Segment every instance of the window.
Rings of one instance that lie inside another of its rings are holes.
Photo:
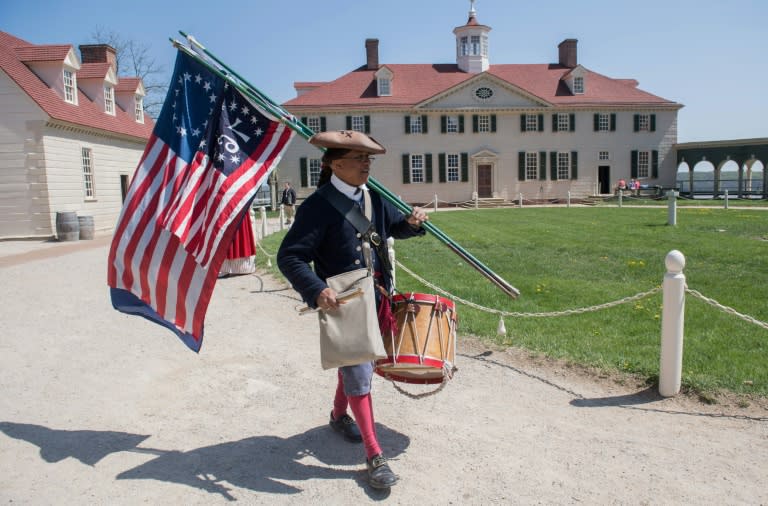
[[[410,182],[415,183],[424,183],[424,156],[419,154],[410,156]]]
[[[76,75],[72,72],[66,69],[63,71],[64,91],[64,97],[66,102],[74,104],[77,104],[76,83]]]
[[[92,154],[91,148],[82,147],[81,152],[82,166],[85,196],[87,200],[94,198],[94,182],[93,177]]]
[[[558,113],[556,118],[557,122],[557,131],[570,131],[570,115],[565,113]]]
[[[378,88],[378,96],[391,96],[391,80],[387,78],[377,78]]]
[[[610,120],[609,114],[598,114],[598,131],[609,131],[610,125],[609,118]]]
[[[491,132],[491,122],[490,115],[478,115],[478,132]]]
[[[111,115],[115,115],[114,89],[110,86],[104,86],[105,112]]]
[[[606,161],[610,160],[610,156],[608,151],[599,151],[598,156],[598,160],[601,161]]]
[[[525,180],[536,180],[538,176],[539,172],[538,161],[539,163],[539,154],[535,152],[528,152],[525,156]]]
[[[143,98],[139,95],[135,95],[135,117],[136,121],[140,123],[144,123]]]
[[[645,131],[652,132],[656,131],[656,114],[634,114],[634,132]]]
[[[320,132],[321,130],[321,125],[320,118],[316,116],[311,116],[313,117],[307,117],[305,123],[313,132]]]
[[[356,131],[365,133],[366,129],[365,128],[365,116],[351,116],[351,129]]]
[[[583,94],[584,92],[584,78],[582,77],[575,77],[574,79],[573,86],[573,90],[574,94]]]
[[[487,35],[482,35],[482,56],[487,57],[488,55],[488,39]]]
[[[538,116],[533,114],[525,115],[525,131],[538,131],[539,129]]]
[[[480,36],[478,35],[473,35],[470,40],[471,42],[471,55],[475,56],[480,55]]]
[[[566,152],[559,152],[557,155],[557,180],[565,180],[570,178],[570,169],[571,165],[570,160],[570,153]]]
[[[309,185],[312,187],[316,187],[319,180],[321,169],[321,159],[308,159],[309,179]]]
[[[449,182],[458,182],[459,180],[460,169],[459,160],[459,154],[447,154],[446,158],[447,180]]]
[[[446,133],[459,133],[459,122],[457,116],[446,116]]]
[[[421,116],[415,115],[410,117],[410,133],[422,133],[422,120]]]
[[[475,97],[482,101],[486,101],[492,98],[494,93],[492,89],[486,86],[476,88],[475,93]]]
[[[637,168],[637,178],[648,178],[650,173],[649,169],[650,165],[650,151],[638,151]]]
[[[645,114],[640,114],[642,115],[638,115],[638,130],[641,131],[648,131],[650,128],[650,124],[649,115]]]
[[[469,53],[468,37],[464,36],[465,37],[461,37],[460,50],[460,55],[463,56],[467,56]]]

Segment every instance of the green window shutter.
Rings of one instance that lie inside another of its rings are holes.
[[[558,115],[556,114],[552,114],[552,130],[553,132],[557,132],[558,130]]]
[[[520,151],[518,154],[518,178],[521,182],[525,180],[525,157],[526,155],[524,151]]]
[[[571,179],[578,179],[578,152],[576,151],[572,151],[571,154]]]
[[[346,116],[346,128],[347,130],[351,130],[352,128],[352,120],[351,116]]]
[[[571,113],[569,116],[569,129],[571,132],[575,131],[575,114]]]
[[[636,150],[632,150],[631,153],[631,178],[637,178],[638,176],[638,151]]]
[[[638,132],[639,130],[639,114],[634,114],[633,118],[634,124],[634,132]]]
[[[433,179],[432,155],[432,154],[428,152],[425,156],[425,183],[432,183]]]
[[[411,127],[410,116],[406,115],[405,118],[405,134],[410,134],[411,132]]]
[[[443,134],[447,133],[447,118],[445,115],[441,115],[441,133],[443,133]]]
[[[301,124],[302,122],[305,126],[307,123],[307,117],[302,117],[300,118]]]
[[[543,132],[544,130],[544,116],[543,114],[539,114],[538,117],[538,130],[539,132]]]
[[[552,151],[554,152],[550,152],[550,171],[551,179],[552,181],[556,181],[558,179],[557,174],[557,152]]]
[[[422,132],[423,134],[427,134],[428,132],[428,116],[426,115],[422,115]]]
[[[468,153],[464,152],[465,153],[461,153],[461,182],[467,182],[469,178],[468,177],[468,165],[469,167],[468,158]]]
[[[593,115],[593,131],[599,131],[599,117],[600,115],[596,113],[596,114]]]
[[[458,133],[464,133],[465,129],[464,128],[464,115],[460,115],[459,114],[458,119],[459,124]]]
[[[406,184],[410,183],[410,154],[402,154],[402,175],[403,183]]]
[[[650,117],[650,131],[656,131],[656,114],[651,114]]]
[[[367,115],[365,116],[364,117],[364,133],[369,134],[370,134],[370,117],[371,116]]]
[[[616,115],[615,113],[611,113],[610,116],[610,131],[615,131],[616,129]]]
[[[308,187],[308,177],[307,162],[307,158],[303,157],[300,160],[300,181],[301,187]]]
[[[439,182],[444,184],[447,180],[446,167],[446,153],[439,153],[438,157],[439,173]]]
[[[546,180],[546,151],[543,151],[539,152],[539,179],[542,180]]]
[[[472,123],[473,133],[478,133],[478,115],[474,114],[472,116]]]
[[[652,154],[652,178],[658,178],[658,164],[659,160],[658,151],[653,149]]]
[[[494,133],[497,131],[497,118],[495,114],[492,114],[491,117],[491,132]]]
[[[322,116],[320,118],[320,126],[321,132],[323,132],[327,131],[327,126],[326,117]]]
[[[521,118],[520,125],[520,130],[521,132],[525,132],[527,123],[526,120],[526,114],[521,114],[520,120]]]

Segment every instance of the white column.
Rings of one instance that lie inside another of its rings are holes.
[[[667,272],[664,277],[663,286],[662,326],[659,380],[659,394],[665,397],[673,396],[680,392],[682,369],[684,325],[685,287],[685,277],[682,271],[685,265],[685,257],[679,250],[672,250],[667,255],[665,261]]]
[[[261,228],[262,238],[266,237],[268,235],[267,220],[266,206],[262,206],[258,209],[260,210],[261,220]]]
[[[676,225],[677,209],[677,194],[674,190],[670,190],[667,192],[668,208],[668,225],[674,226]]]
[[[284,230],[285,226],[285,212],[284,205],[280,203],[279,210],[279,227],[281,231]]]

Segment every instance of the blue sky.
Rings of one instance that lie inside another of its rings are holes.
[[[177,2],[137,0],[130,2],[36,0],[0,1],[0,29],[36,44],[89,43],[96,26],[149,45],[157,63],[171,71],[176,52],[167,40],[181,30],[191,33],[221,59],[279,103],[294,97],[293,81],[329,81],[365,63],[365,38],[379,38],[380,63],[455,63],[453,28],[466,23],[469,0],[326,0],[322,2],[303,0],[205,2],[196,0]],[[557,44],[566,38],[578,38],[578,62],[593,71],[615,78],[638,79],[641,89],[685,105],[679,114],[678,142],[768,137],[768,77],[767,38],[768,3],[764,0],[733,0],[724,3],[707,0],[649,0],[638,2],[598,0],[521,2],[508,0],[476,0],[478,21],[490,27],[490,63],[548,63],[557,61]]]

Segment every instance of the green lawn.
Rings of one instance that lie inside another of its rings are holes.
[[[486,265],[521,291],[521,297],[513,301],[433,237],[396,242],[397,259],[417,274],[454,295],[488,308],[509,312],[536,313],[582,308],[622,299],[660,286],[665,272],[664,259],[669,250],[678,249],[687,257],[685,272],[689,288],[760,321],[768,323],[768,210],[678,209],[677,226],[667,226],[667,208],[569,208],[561,207],[439,212],[430,215],[433,223]],[[540,318],[505,317],[506,338],[496,336],[499,316],[459,304],[459,335],[476,335],[598,368],[640,374],[652,382],[658,378],[662,294],[658,293],[641,300],[586,314]],[[720,389],[768,396],[768,330],[736,318],[688,294],[686,301],[683,386],[703,393]],[[399,269],[398,288],[403,291],[433,292]],[[283,233],[268,237],[261,246],[275,253]],[[264,255],[259,254],[260,265],[265,265]]]

